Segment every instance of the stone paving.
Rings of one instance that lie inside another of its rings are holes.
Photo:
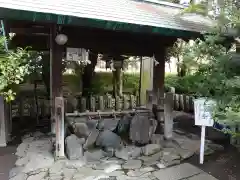
[[[138,180],[203,180],[217,180],[217,179],[207,174],[201,170],[187,163],[183,164],[180,164],[182,160],[191,156],[199,150],[199,140],[196,136],[188,134],[188,137],[183,133],[177,130],[174,134],[174,141],[162,143],[160,140],[161,144],[151,144],[141,147],[130,145],[124,148],[118,149],[113,153],[109,153],[102,149],[89,149],[84,152],[81,149],[79,154],[74,155],[83,157],[73,160],[65,159],[56,161],[53,156],[51,139],[48,135],[37,132],[31,135],[27,135],[23,137],[22,142],[17,149],[16,155],[18,156],[15,166],[9,173],[9,180]],[[209,141],[207,141],[207,150],[211,148],[210,152],[221,149],[221,147]],[[84,142],[80,141],[81,145]]]

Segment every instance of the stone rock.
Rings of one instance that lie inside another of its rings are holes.
[[[160,151],[161,150],[161,146],[158,144],[149,144],[145,146],[142,148],[142,150],[144,155],[147,156],[154,154]]]
[[[45,134],[41,132],[37,131],[35,132],[34,132],[32,136],[35,138],[42,138],[40,137],[45,136]]]
[[[22,139],[22,143],[32,143],[30,142],[34,141],[34,137],[29,136],[29,137]]]
[[[79,159],[81,159],[83,156],[83,150],[82,146],[81,141],[76,135],[73,134],[69,136],[65,139],[66,145],[66,151],[67,155],[70,160]]]
[[[148,114],[136,114],[133,118],[131,122],[130,128],[130,132],[129,136],[131,141],[132,139],[132,142],[142,144],[147,144],[150,140],[153,133],[155,132],[156,128],[156,120],[152,119],[148,117]]]
[[[16,166],[23,166],[28,163],[29,159],[29,158],[30,157],[26,156],[18,159],[17,160],[15,163]]]
[[[174,159],[176,160],[167,161],[161,160],[159,164],[160,166],[160,163],[163,167],[167,167],[180,164],[182,162],[178,159]],[[158,167],[160,167],[159,165]],[[160,169],[162,169],[161,167]]]
[[[149,172],[151,172],[155,170],[154,168],[150,167],[147,167],[138,169],[135,170],[131,170],[126,174],[130,177],[139,177],[145,175],[145,177],[148,177],[149,176]]]
[[[63,172],[64,167],[65,169],[65,162],[59,161],[55,162],[49,169],[49,174],[52,175],[61,175]]]
[[[94,167],[93,168],[93,169],[98,170],[104,170],[105,173],[110,173],[117,170],[121,169],[121,165],[117,163],[105,161],[106,162],[101,162],[97,164],[96,163]]]
[[[27,150],[29,146],[29,144],[27,143],[21,143],[17,148],[15,155],[20,157],[24,157],[26,154]]]
[[[111,177],[117,177],[123,175],[124,175],[124,171],[118,170],[116,171],[114,171],[107,174]]]
[[[117,125],[118,125],[119,119],[104,119],[102,120],[101,120],[98,126],[99,129],[104,130],[108,130],[112,131],[116,129]]]
[[[84,137],[85,137],[85,138],[89,136],[90,132],[88,127],[86,123],[82,122],[83,123],[75,123],[74,127],[74,131],[75,133],[79,138]]]
[[[157,162],[161,159],[162,155],[162,152],[159,152],[155,154],[150,156],[145,156],[138,158],[142,160],[144,165],[146,166],[150,166],[159,163]]]
[[[94,179],[99,180],[101,178],[108,178],[109,176],[105,174],[103,170],[94,170],[91,168],[84,167],[82,168],[81,168],[74,174],[73,179],[86,180],[96,180]]]
[[[115,152],[115,156],[118,158],[126,160],[139,157],[140,156],[142,152],[141,148],[133,146],[129,146],[119,149],[118,148]]]
[[[86,160],[84,158],[81,160],[67,160],[65,166],[67,167],[65,168],[74,169],[78,169],[82,167],[86,164]]]
[[[27,174],[23,173],[20,173],[10,179],[8,180],[27,180],[27,176],[28,178]]]
[[[23,167],[16,167],[12,168],[9,172],[9,179],[15,176],[20,173],[23,169]]]
[[[86,157],[87,161],[98,161],[102,158],[104,157],[104,152],[100,149],[101,150],[87,151],[85,152],[84,155]]]
[[[49,152],[48,153],[52,150],[52,144],[49,138],[44,138],[46,139],[40,139],[32,141],[34,142],[29,143],[29,147],[27,151],[27,154],[45,153]]]
[[[162,157],[161,158],[161,162],[160,160],[161,164],[162,164],[166,167],[178,164],[180,164],[180,155],[177,153],[174,152],[177,151],[177,150],[169,148],[170,149],[166,149],[166,147],[163,151]]]
[[[29,158],[30,160],[25,166],[25,167],[22,172],[27,173],[31,172],[32,171],[36,171],[34,170],[48,168],[52,166],[54,162],[54,158],[50,152],[44,152],[43,154],[43,152],[40,154],[35,154]]]
[[[104,130],[104,131],[100,133],[96,141],[96,145],[102,147],[111,148],[109,147],[116,149],[121,147],[121,138],[116,134],[109,130]]]
[[[97,126],[99,121],[97,120],[91,119],[93,120],[90,120],[86,121],[87,127],[88,125],[89,130],[97,129]]]
[[[104,155],[107,157],[113,157],[115,153],[115,148],[109,147],[104,147],[103,151],[104,149]]]
[[[177,148],[177,151],[179,155],[180,155],[182,159],[187,159],[193,156],[195,152],[191,152],[191,151],[179,148]]]
[[[157,163],[156,165],[159,169],[163,169],[166,168],[165,164],[163,163]]]
[[[40,168],[42,169],[37,169],[28,173],[29,176],[32,175],[38,174],[42,172],[48,172],[49,168]]]
[[[169,179],[173,180],[182,179],[187,179],[189,177],[193,176],[202,172],[200,169],[190,164],[186,163],[182,164],[175,166],[169,168],[163,169],[153,172],[153,174],[157,179],[161,180],[165,180]]]
[[[98,136],[99,136],[99,130],[96,129],[92,129],[88,137],[87,138],[85,143],[83,147],[85,148],[83,149],[87,149],[92,146],[93,146],[96,141]]]
[[[51,175],[48,180],[62,180],[64,178],[60,175]]]
[[[152,134],[151,141],[152,144],[157,144],[162,145],[164,141],[164,136],[161,134]]]
[[[113,157],[112,158],[108,158],[106,161],[109,163],[120,164],[120,165],[124,163],[125,161],[122,159],[117,158]]]
[[[204,155],[207,156],[208,156],[214,153],[215,151],[208,146],[205,146],[204,151]],[[200,151],[198,151],[198,154],[200,154]]]
[[[157,120],[156,120],[152,118],[149,119],[150,123],[149,134],[150,139],[151,139],[153,134],[155,133],[157,126],[158,125]]]
[[[129,130],[132,117],[132,115],[131,117],[128,113],[127,115],[124,115],[120,120],[118,123],[117,127],[117,131],[119,134],[128,133]]]
[[[67,178],[71,179],[76,171],[76,169],[72,169],[64,168],[63,171],[63,175],[66,179]]]
[[[123,163],[122,168],[125,169],[137,169],[141,168],[142,164],[141,160],[128,160],[124,165]]]
[[[106,173],[110,173],[115,171],[121,169],[121,165],[115,164],[109,164],[109,166],[104,169],[105,174]]]
[[[32,175],[27,178],[27,180],[42,180],[47,174],[47,172],[40,172],[40,173]]]
[[[224,149],[225,148],[221,145],[212,143],[208,143],[207,146],[213,150],[216,151],[223,151]]]

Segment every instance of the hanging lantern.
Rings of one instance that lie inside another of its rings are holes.
[[[55,40],[58,45],[62,45],[66,44],[67,40],[68,42],[68,38],[65,34],[61,34],[61,33],[57,35],[55,39]]]

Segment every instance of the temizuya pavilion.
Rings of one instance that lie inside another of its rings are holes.
[[[144,86],[142,92],[150,89],[154,92],[163,91],[165,66],[165,62],[166,48],[173,45],[177,38],[182,38],[187,39],[200,37],[202,32],[207,30],[212,26],[212,22],[206,18],[198,15],[181,14],[184,6],[157,0],[64,0],[40,0],[36,1],[30,0],[0,0],[0,17],[2,20],[6,34],[10,32],[17,33],[9,47],[20,46],[24,47],[29,46],[36,50],[47,52],[50,60],[50,68],[51,100],[62,96],[62,82],[61,63],[63,55],[67,47],[82,48],[90,49],[91,51],[112,54],[126,55],[155,57],[158,62],[155,66],[151,63],[146,62],[142,63],[142,72],[149,77],[149,84]],[[5,122],[4,112],[1,117],[1,128],[0,145],[6,145],[10,128],[10,122]],[[62,46],[54,40],[59,33],[67,35],[67,42]],[[58,148],[59,152],[59,156],[64,156],[64,139],[58,137],[59,141]],[[59,121],[55,118],[55,101],[52,101],[52,122]],[[54,124],[51,129],[54,130]]]

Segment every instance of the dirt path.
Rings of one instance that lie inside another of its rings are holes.
[[[194,156],[187,160],[186,161],[198,167],[204,171],[212,175],[220,180],[239,180],[240,178],[240,169],[239,171],[240,163],[240,154],[235,148],[231,147],[227,148],[225,151],[221,153],[216,153],[211,156],[205,158],[205,161],[203,165],[199,165],[199,156]]]
[[[229,137],[218,132],[212,129],[208,128],[207,133],[207,138],[212,140],[220,144],[224,145],[225,149],[223,152],[215,153],[213,155],[205,157],[205,160],[203,165],[199,165],[199,156],[195,155],[186,161],[198,167],[208,173],[212,175],[220,180],[240,180],[240,153],[237,149],[230,145],[229,144]],[[179,127],[185,131],[200,135],[200,128],[195,126],[194,125],[194,121],[193,116],[185,114],[178,116],[175,120],[177,127]]]

